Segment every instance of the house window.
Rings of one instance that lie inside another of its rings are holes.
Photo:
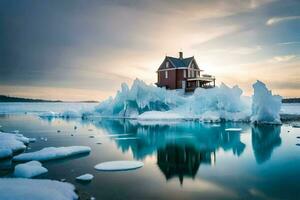
[[[188,68],[188,78],[192,77],[191,76],[190,72],[191,72]]]
[[[200,77],[200,71],[198,71],[198,77]]]
[[[168,71],[165,71],[165,79],[169,78],[168,77]]]
[[[186,78],[186,70],[183,70],[183,77]]]
[[[169,68],[169,62],[167,60],[166,64],[166,68]]]

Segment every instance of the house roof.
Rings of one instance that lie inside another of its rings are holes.
[[[183,58],[183,59],[172,57],[167,56],[166,58],[169,59],[176,69],[177,68],[188,67],[191,62],[194,58],[194,57]]]

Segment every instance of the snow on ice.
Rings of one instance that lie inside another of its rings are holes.
[[[13,160],[18,161],[32,161],[30,160],[44,161],[64,158],[79,154],[85,153],[89,153],[91,150],[91,148],[86,146],[70,146],[68,147],[48,147],[38,151],[27,153],[23,153],[19,155],[13,157]]]
[[[31,178],[40,175],[44,173],[47,173],[48,171],[47,169],[43,167],[41,163],[37,161],[31,161],[23,164],[19,164],[15,166],[14,176],[16,177],[27,178]]]
[[[0,178],[0,199],[11,200],[22,200],[26,199],[35,200],[54,200],[52,199],[61,200],[73,200],[78,199],[78,197],[74,190],[76,189],[72,184],[69,183],[50,180],[29,179],[19,178]]]
[[[144,163],[139,161],[129,161],[123,160],[125,161],[115,161],[105,162],[98,164],[94,167],[96,170],[105,171],[117,171],[132,170],[140,168],[144,166]]]

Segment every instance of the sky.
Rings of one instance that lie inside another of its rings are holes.
[[[183,51],[184,57],[194,56],[198,64],[206,73],[216,76],[217,84],[224,83],[230,86],[239,85],[244,91],[245,96],[253,93],[252,84],[257,80],[264,81],[273,93],[288,97],[300,97],[300,0],[294,0],[188,0],[184,1],[180,0],[87,0],[42,0],[0,0],[0,94],[23,97],[50,99],[73,100],[103,100],[110,96],[114,96],[122,82],[131,84],[134,79],[139,78],[150,84],[156,83],[157,78],[156,71],[166,55],[177,57],[179,51]]]

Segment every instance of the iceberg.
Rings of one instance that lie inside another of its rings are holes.
[[[104,117],[131,118],[141,121],[146,120],[166,120],[195,119],[206,122],[232,121],[237,122],[270,123],[278,124],[280,121],[281,97],[277,95],[272,95],[272,91],[268,90],[265,84],[259,81],[253,84],[254,92],[252,97],[243,96],[243,91],[237,86],[229,87],[223,83],[219,86],[209,89],[197,88],[193,94],[189,95],[185,95],[182,91],[176,90],[167,90],[164,88],[159,88],[152,85],[148,85],[137,78],[130,89],[127,84],[122,84],[121,90],[117,92],[116,96],[100,103],[96,108],[94,114]]]
[[[279,113],[281,108],[282,101],[282,97],[278,95],[272,95],[272,91],[268,90],[265,84],[259,81],[257,81],[253,86],[254,90],[254,94],[252,100],[252,109],[251,122],[256,123],[267,123],[280,124],[281,122]]]
[[[59,200],[73,200],[78,199],[78,197],[74,190],[76,188],[71,184],[69,183],[50,180],[29,179],[19,178],[0,178],[0,199],[11,200],[22,200],[26,199],[35,200],[54,200],[52,199]]]
[[[27,178],[32,178],[32,177],[40,175],[48,172],[48,170],[47,169],[43,167],[41,163],[37,161],[31,161],[23,164],[19,164],[15,166],[14,176],[16,177]]]
[[[50,147],[44,148],[38,151],[27,153],[23,153],[19,155],[13,157],[13,160],[16,161],[29,161],[33,160],[40,161],[46,161],[56,159],[60,159],[65,158],[76,155],[85,153],[89,153],[91,150],[91,148],[86,146],[70,146],[68,147]]]

